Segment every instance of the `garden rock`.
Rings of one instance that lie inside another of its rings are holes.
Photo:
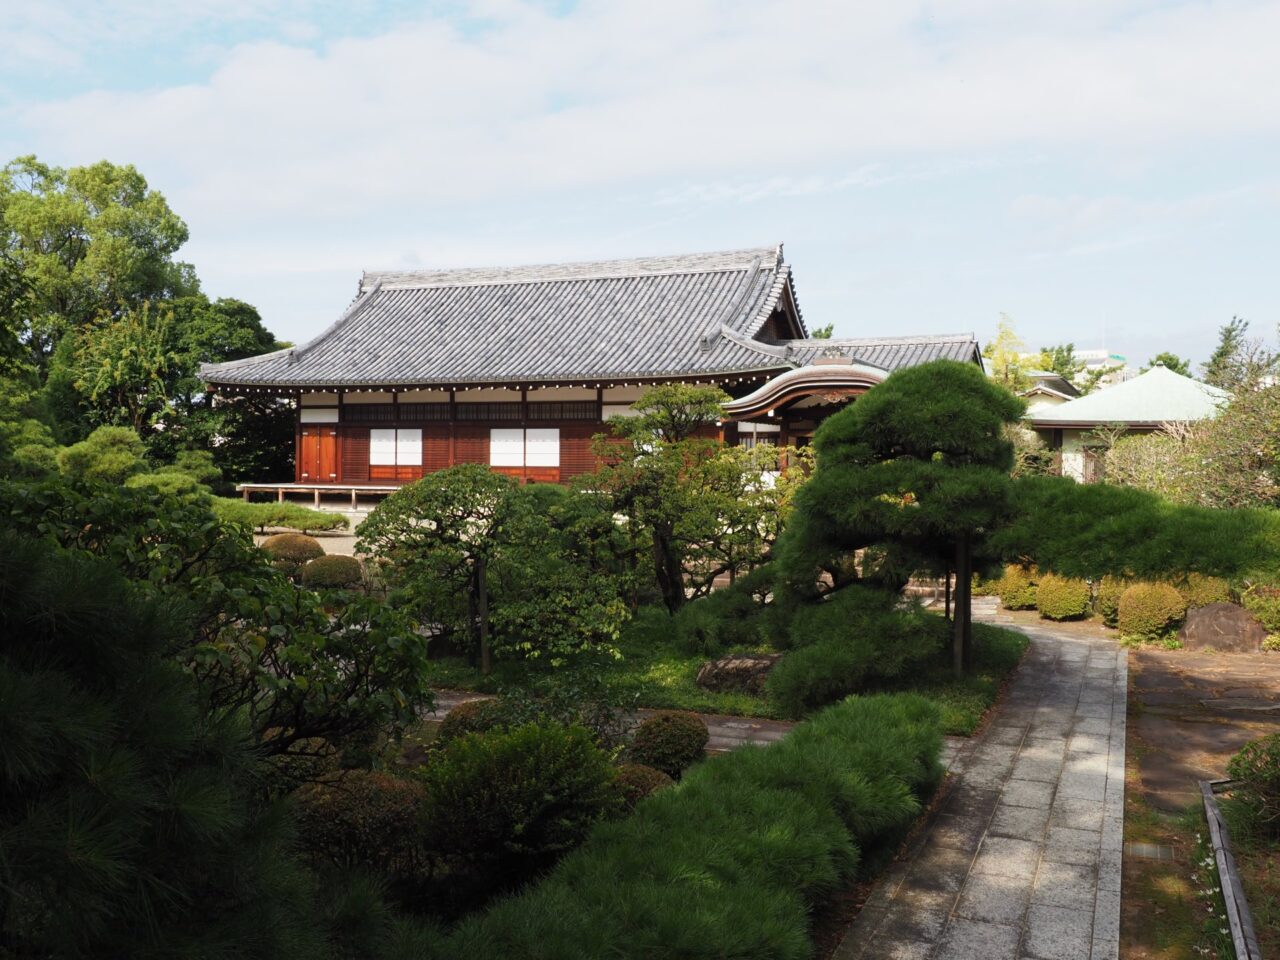
[[[1259,652],[1268,632],[1247,610],[1237,604],[1218,602],[1189,611],[1185,622],[1178,635],[1183,647],[1189,649],[1208,649],[1227,652]]]
[[[767,676],[783,654],[736,654],[703,663],[696,675],[697,686],[714,691],[743,691],[754,694],[763,693]]]

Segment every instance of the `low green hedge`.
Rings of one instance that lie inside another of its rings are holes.
[[[349,524],[346,518],[340,514],[313,510],[290,503],[258,503],[229,498],[213,497],[212,502],[213,512],[221,521],[240,524],[251,529],[262,531],[269,527],[279,527],[303,531],[323,531],[346,528]]]
[[[828,709],[772,747],[744,747],[696,766],[680,784],[640,801],[631,817],[598,825],[584,845],[564,859],[544,881],[461,923],[446,945],[450,956],[509,956],[535,960],[569,960],[573,958],[773,958],[796,960],[812,956],[809,928],[810,910],[853,874],[890,856],[940,779],[941,737],[937,707],[915,694],[854,698]]]
[[[1035,588],[1036,607],[1043,618],[1059,621],[1082,618],[1089,609],[1091,594],[1089,584],[1084,580],[1062,577],[1052,574],[1045,574],[1039,580]]]
[[[1197,573],[1190,573],[1176,586],[1190,610],[1218,603],[1232,602],[1233,597],[1230,585],[1226,580]]]

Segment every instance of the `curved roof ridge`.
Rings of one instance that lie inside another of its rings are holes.
[[[748,248],[702,253],[499,267],[401,271],[365,271],[361,283],[361,291],[380,281],[385,289],[424,289],[442,287],[478,286],[653,276],[746,271],[758,259],[762,269],[776,270],[781,260],[781,244],[771,247]]]

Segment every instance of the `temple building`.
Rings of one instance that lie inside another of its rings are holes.
[[[810,339],[800,311],[793,274],[779,247],[676,256],[510,268],[364,273],[356,298],[336,322],[307,344],[260,356],[201,368],[208,389],[224,396],[253,393],[290,398],[296,403],[296,476],[264,479],[241,489],[308,493],[382,491],[458,463],[482,463],[526,481],[559,482],[596,469],[591,440],[611,417],[626,414],[649,386],[670,382],[720,385],[732,398],[716,431],[725,443],[806,444],[822,419],[900,368],[940,358],[982,363],[973,335],[852,339]]]

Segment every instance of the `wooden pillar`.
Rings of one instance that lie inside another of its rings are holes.
[[[455,389],[449,389],[449,429],[448,452],[448,467],[456,466],[456,428],[457,424],[456,403],[456,393]]]
[[[283,503],[285,498],[285,492],[284,488],[277,488],[277,503]]]
[[[320,490],[317,486],[313,491],[314,495],[314,506],[317,510],[320,505]]]
[[[351,489],[351,507],[353,511],[357,509],[358,505],[357,496],[357,491],[354,485]]]

